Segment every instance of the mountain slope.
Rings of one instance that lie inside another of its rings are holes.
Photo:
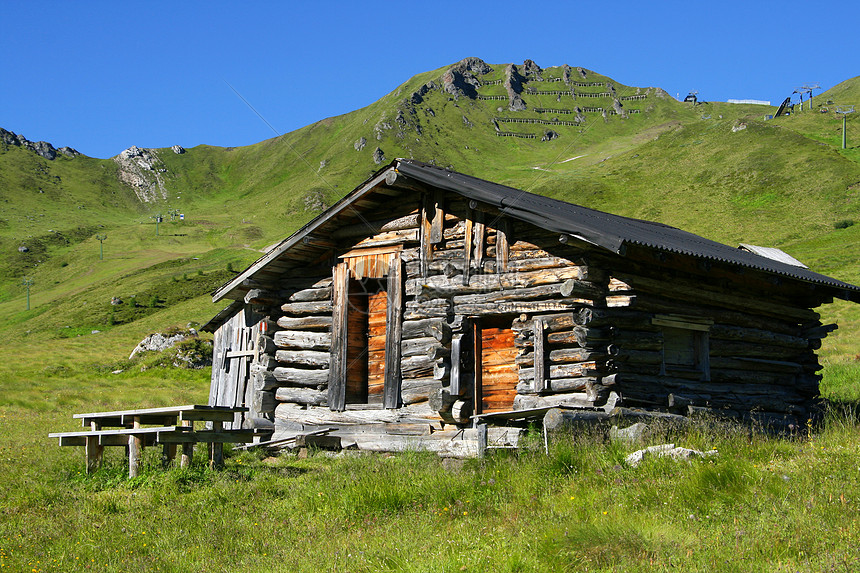
[[[543,69],[528,60],[522,65],[491,65],[470,57],[454,65],[415,76],[378,101],[366,107],[251,146],[236,148],[200,146],[187,150],[138,150],[123,156],[149,158],[135,169],[117,158],[104,160],[58,154],[52,161],[22,146],[0,144],[0,198],[7,207],[0,221],[0,327],[53,333],[68,324],[102,326],[111,314],[110,301],[172,285],[178,277],[221,272],[229,262],[236,269],[259,255],[257,250],[290,234],[393,157],[412,157],[513,186],[611,212],[665,222],[728,244],[745,242],[781,247],[818,270],[858,283],[856,227],[845,222],[860,219],[856,200],[860,182],[860,159],[854,150],[841,151],[832,113],[804,112],[765,121],[776,109],[767,106],[679,102],[658,88],[627,86],[590,70],[565,66]],[[835,98],[857,101],[860,79],[855,78],[813,98],[814,110]],[[23,312],[22,277],[32,277],[34,311]],[[860,317],[848,306],[840,314],[850,332]],[[217,310],[200,304],[200,316],[188,317],[199,321]],[[99,260],[97,233],[104,235],[105,261]],[[184,213],[184,221],[167,218],[170,211]],[[156,232],[157,214],[167,217]]]

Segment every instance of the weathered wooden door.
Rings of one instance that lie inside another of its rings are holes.
[[[403,281],[402,263],[397,253],[388,259],[387,273],[383,273],[383,265],[379,259],[373,259],[368,255],[358,262],[349,257],[333,269],[333,315],[328,397],[329,409],[343,411],[347,404],[373,404],[388,408],[400,408],[400,343],[402,327]],[[358,274],[372,272],[372,276]]]
[[[213,344],[213,367],[208,404],[212,405],[233,407],[246,405],[247,384],[250,372],[249,366],[254,354],[255,328],[262,317],[246,306],[241,309],[223,324],[215,333]],[[225,428],[240,428],[244,417],[242,413],[236,413],[233,423],[225,423]]]
[[[518,373],[515,361],[514,331],[508,326],[485,322],[476,326],[475,337],[476,370],[475,399],[477,414],[512,410],[518,379]]]
[[[347,313],[347,364],[346,403],[382,404],[385,378],[385,363],[387,296],[384,281],[351,281],[351,288],[348,296],[349,306]]]

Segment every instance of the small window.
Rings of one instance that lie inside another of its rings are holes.
[[[700,380],[709,380],[709,342],[708,331],[712,322],[708,319],[668,316],[658,316],[651,320],[653,324],[661,327],[663,340],[661,371],[661,375],[675,376]]]

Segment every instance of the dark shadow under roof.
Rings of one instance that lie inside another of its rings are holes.
[[[527,192],[409,159],[402,159],[395,162],[396,171],[428,185],[456,193],[496,207],[504,214],[555,232],[569,234],[618,254],[623,254],[625,244],[638,245],[699,258],[734,264],[812,283],[830,286],[847,292],[835,294],[841,298],[851,298],[849,292],[860,292],[860,287],[809,270],[728,246],[664,224],[615,215]]]

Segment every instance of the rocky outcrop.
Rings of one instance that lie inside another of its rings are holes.
[[[183,154],[185,153],[185,149],[179,145],[175,145],[170,148],[175,154]]]
[[[565,84],[569,84],[571,81],[571,68],[568,64],[564,64],[562,69],[563,69],[562,79]]]
[[[170,333],[154,333],[143,339],[135,348],[129,357],[129,361],[141,353],[148,352],[169,353],[168,361],[175,367],[199,369],[212,365],[212,342],[199,339],[197,331],[192,327],[187,330]]]
[[[526,109],[526,106],[520,95],[523,89],[522,85],[525,78],[520,75],[517,68],[514,64],[509,64],[505,70],[505,78],[504,85],[508,95],[509,101],[509,111],[522,111]]]
[[[374,131],[376,134],[376,140],[382,140],[384,136],[384,132],[392,129],[392,125],[386,119],[384,114],[374,127]]]
[[[367,142],[366,138],[362,136],[354,143],[354,149],[357,151],[361,151],[365,146]]]
[[[627,112],[623,108],[623,106],[619,100],[615,99],[612,106],[614,111],[622,118],[627,118],[628,116]]]
[[[424,101],[424,97],[431,91],[436,88],[436,83],[432,81],[424,84],[417,90],[411,94],[407,101],[414,105],[420,104]]]
[[[1,128],[0,129],[0,143],[24,148],[29,150],[48,160],[54,160],[57,156],[60,153],[68,157],[73,158],[81,154],[71,147],[62,147],[58,150],[53,147],[50,143],[43,141],[33,142],[27,139],[23,135],[19,135]]]
[[[467,97],[471,99],[475,99],[477,95],[477,88],[481,82],[474,76],[485,74],[491,72],[492,68],[479,58],[470,57],[462,60],[453,66],[442,75],[442,90],[452,95],[457,99],[460,97]]]
[[[111,159],[119,166],[118,175],[121,181],[132,188],[140,201],[145,203],[167,199],[167,190],[165,184],[167,170],[158,155],[157,150],[142,148],[132,146]]]
[[[551,141],[558,138],[559,134],[556,132],[552,130],[546,130],[543,135],[541,139],[542,142]]]
[[[532,80],[541,81],[543,80],[542,75],[542,70],[534,61],[530,59],[526,59],[523,64],[523,74],[528,78]]]
[[[385,160],[384,152],[377,146],[372,155],[372,158],[375,164],[382,164]]]

